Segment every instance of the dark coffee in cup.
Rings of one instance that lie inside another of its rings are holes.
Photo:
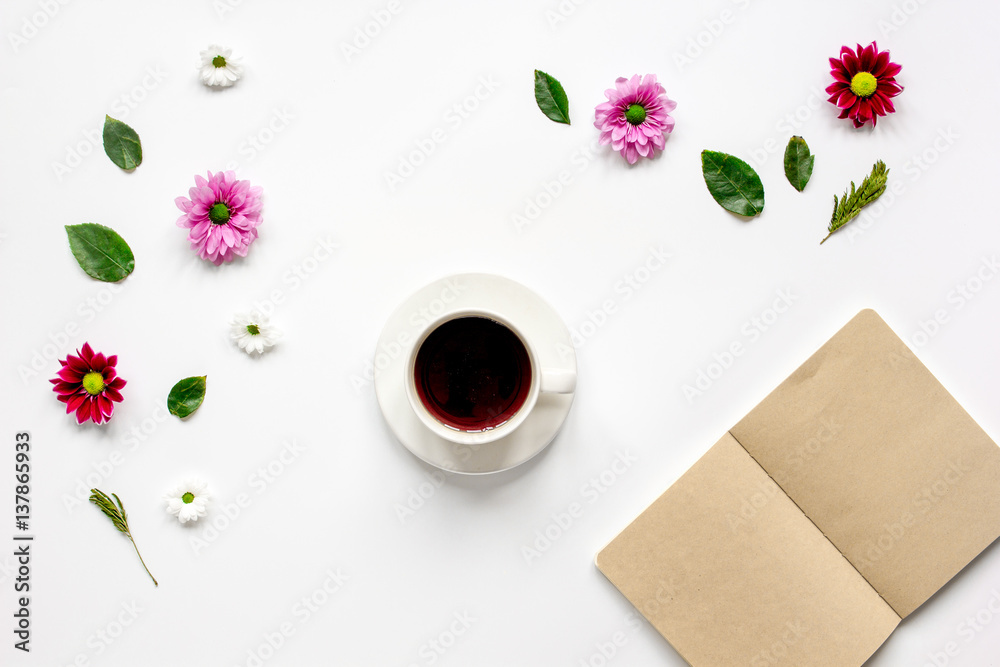
[[[417,351],[414,366],[414,383],[419,400],[432,416],[447,427],[464,432],[483,432],[499,427],[512,418],[524,404],[530,392],[532,379],[532,367],[528,351],[519,337],[505,325],[487,317],[469,316],[456,318],[443,323],[428,335]]]

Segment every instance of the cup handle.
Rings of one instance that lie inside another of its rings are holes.
[[[575,392],[577,376],[575,371],[571,371],[559,369],[542,369],[540,376],[540,392],[549,393],[566,394]]]

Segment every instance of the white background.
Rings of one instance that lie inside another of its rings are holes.
[[[32,654],[13,651],[13,547],[0,549],[0,663],[20,665],[250,665],[283,622],[294,631],[264,665],[602,665],[600,647],[620,632],[626,639],[609,665],[683,665],[681,658],[595,569],[593,555],[860,308],[876,309],[995,440],[1000,434],[997,334],[1000,283],[989,263],[1000,249],[995,207],[997,4],[988,2],[651,2],[603,0],[485,3],[438,0],[358,3],[177,0],[167,3],[10,0],[1,9],[0,242],[3,350],[0,540],[13,545],[13,433],[30,429],[33,441]],[[449,477],[429,495],[432,472],[391,437],[364,376],[385,318],[414,289],[446,274],[471,271],[499,273],[537,290],[578,334],[579,391],[564,430],[542,455],[514,471],[485,477]],[[937,665],[998,665],[1000,620],[987,609],[1000,584],[1000,549],[995,545],[898,628],[869,666],[923,665],[953,642],[958,652]],[[193,184],[193,175],[229,166],[265,190],[264,223],[247,259],[217,268],[191,253],[173,201]],[[616,77],[655,72],[677,104],[675,129],[661,157],[632,166],[596,142],[592,111]],[[825,101],[829,63],[842,44],[876,40],[903,66],[896,114],[858,132]],[[79,426],[64,413],[47,380],[84,341],[118,358],[126,396],[109,426]],[[698,154],[705,148],[733,153],[757,166],[768,195],[763,215],[747,222],[718,208],[704,187]],[[109,224],[132,245],[137,269],[115,292],[84,275],[69,252],[64,224]],[[821,245],[834,195],[882,158],[902,192]],[[282,300],[272,316],[286,337],[263,358],[250,359],[227,341],[227,320],[277,291]],[[182,525],[165,513],[160,494],[190,473],[207,479],[216,495],[208,518],[224,530]],[[105,112],[129,123],[141,135],[145,162],[132,174],[121,172],[85,134],[100,130]],[[211,91],[197,81],[198,51],[217,41],[243,55],[247,75],[233,89]],[[161,586],[153,588],[126,539],[84,498],[91,485],[123,497],[139,547]],[[534,68],[560,78],[569,95],[573,126],[552,124],[534,106]],[[209,393],[199,412],[182,424],[160,408],[174,381],[207,373]],[[780,153],[791,134],[803,134],[817,158],[812,182],[799,194],[784,179]],[[687,401],[682,390],[736,340],[746,349],[703,394]],[[575,501],[583,514],[530,563],[521,551]],[[386,179],[437,127],[446,138],[393,190]],[[287,440],[303,450],[267,484],[254,474],[280,455]],[[636,460],[601,493],[590,490],[621,452]],[[672,255],[658,272],[642,272],[652,247]],[[775,321],[768,312],[781,289],[795,299]],[[349,579],[330,596],[321,592],[331,570]],[[322,240],[339,246],[325,262],[310,260]],[[241,493],[251,502],[232,520],[223,511]],[[565,171],[567,183],[553,200],[544,187]],[[513,215],[533,213],[528,200],[545,207],[520,229]],[[399,512],[421,492],[429,496],[412,515]],[[306,616],[300,601],[311,596],[326,601]],[[993,621],[977,632],[964,623],[979,614]],[[637,291],[626,287],[625,275],[647,279]],[[752,336],[753,317],[772,321]]]

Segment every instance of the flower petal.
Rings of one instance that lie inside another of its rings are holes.
[[[113,412],[113,401],[103,393],[97,396],[97,403],[100,411],[104,418],[110,418]]]
[[[57,376],[62,380],[66,382],[78,384],[82,381],[84,374],[69,366],[65,366],[57,372]]]
[[[850,83],[850,79],[845,72],[838,70],[832,70],[831,73],[835,80],[836,81],[842,84],[849,85]]]
[[[876,94],[868,98],[868,101],[872,108],[874,113],[877,115],[885,116],[886,112],[884,106],[882,102],[883,96]]]
[[[68,397],[67,404],[66,414],[70,414],[72,412],[77,411],[82,403],[86,401],[89,395],[85,393],[77,394]]]
[[[849,76],[852,77],[860,71],[861,71],[860,62],[856,55],[848,50],[847,52],[843,53],[842,58],[846,69]]]
[[[841,108],[849,108],[855,105],[858,99],[849,89],[842,91],[836,102],[837,106]]]
[[[860,51],[860,61],[862,70],[870,73],[875,64],[876,58],[876,54],[874,48],[874,42]]]
[[[49,381],[54,383],[53,391],[62,396],[64,396],[76,393],[82,386],[78,383],[65,382],[58,379]]]
[[[624,154],[629,164],[635,164],[639,157],[638,152],[634,144],[626,144]]]
[[[100,353],[95,354],[92,360],[91,365],[93,370],[98,372],[102,372],[107,365],[107,361],[105,355],[99,352]]]
[[[884,75],[884,73],[890,62],[888,51],[878,52],[874,63],[869,71],[877,78],[879,78]]]
[[[65,364],[78,371],[85,373],[89,370],[89,366],[80,358],[73,355],[67,355],[65,362]]]
[[[91,405],[92,401],[89,396],[78,406],[76,413],[76,418],[79,425],[91,418]]]

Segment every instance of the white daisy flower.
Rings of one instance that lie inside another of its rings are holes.
[[[178,518],[181,523],[189,521],[196,521],[207,513],[207,504],[211,497],[206,483],[198,479],[191,478],[173,488],[164,495],[167,511]]]
[[[200,52],[201,62],[199,66],[201,80],[204,85],[226,87],[231,86],[243,76],[243,68],[240,58],[232,57],[232,49],[226,48],[214,44]]]
[[[251,311],[248,315],[236,314],[230,324],[230,335],[239,347],[249,354],[260,354],[275,344],[280,336],[280,332],[270,324],[269,318],[255,311]]]

